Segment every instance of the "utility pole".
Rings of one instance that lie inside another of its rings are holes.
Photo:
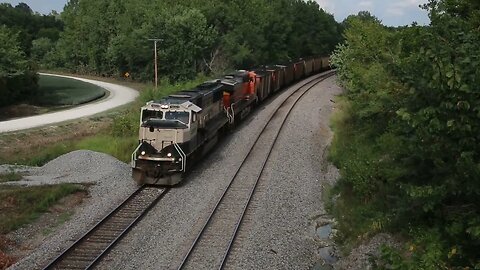
[[[158,75],[157,52],[157,42],[159,41],[163,41],[163,39],[147,39],[150,41],[154,41],[154,54],[155,76],[155,87],[157,90],[158,86]]]

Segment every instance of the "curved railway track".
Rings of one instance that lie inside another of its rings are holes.
[[[178,269],[222,269],[226,266],[227,259],[232,249],[233,244],[236,238],[258,183],[263,174],[267,162],[279,135],[290,113],[296,104],[308,91],[321,82],[335,73],[335,70],[318,75],[302,85],[283,101],[279,107],[271,114],[267,123],[259,133],[225,190],[208,217],[202,228],[193,241],[178,267]],[[257,166],[261,163],[261,167]]]
[[[169,189],[159,188],[158,186],[144,185],[137,190],[115,209],[98,223],[89,231],[67,249],[47,266],[43,269],[91,269],[140,219],[167,193]]]

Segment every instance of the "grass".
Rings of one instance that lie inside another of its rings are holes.
[[[111,155],[124,162],[129,162],[133,151],[138,145],[138,140],[137,136],[121,137],[115,137],[108,135],[100,135],[94,137],[86,138],[75,145],[74,149],[86,149],[94,151],[106,153]]]
[[[76,73],[72,73],[66,70],[57,69],[49,70],[43,70],[43,69],[39,72],[48,73],[62,75],[66,76],[70,76],[87,79],[101,81],[116,84],[122,85],[128,87],[139,90],[147,88],[153,85],[153,83],[144,83],[135,81],[121,77],[101,77],[93,75],[82,74]]]
[[[72,79],[45,75],[40,75],[39,84],[39,97],[36,101],[36,105],[47,106],[77,105],[89,102],[95,100],[104,96],[106,92],[104,89],[95,85],[81,81]]]
[[[339,244],[343,252],[348,253],[354,247],[358,246],[359,244],[377,233],[384,231],[384,227],[388,220],[382,214],[377,211],[377,205],[363,201],[357,198],[349,187],[344,185],[337,185],[326,193],[326,208],[330,215],[334,216],[337,222],[337,228],[338,232],[335,241]]]
[[[81,186],[73,184],[61,184],[59,185],[27,187],[13,186],[3,186],[0,190],[0,234],[5,234],[35,220],[43,213],[65,196],[85,190]]]
[[[335,241],[340,244],[344,252],[347,252],[364,240],[377,233],[383,231],[385,226],[388,222],[388,218],[378,211],[379,207],[377,200],[357,196],[358,192],[368,194],[369,189],[374,189],[367,184],[363,184],[363,180],[372,175],[371,169],[374,168],[373,163],[367,162],[372,159],[371,142],[356,134],[353,129],[350,114],[351,107],[344,97],[340,96],[336,98],[337,109],[331,118],[330,124],[335,133],[331,146],[329,148],[329,159],[334,165],[340,169],[341,177],[335,186],[326,192],[326,203],[328,212],[337,219],[338,227],[338,233]]]
[[[5,173],[0,174],[0,183],[16,181],[18,181],[22,179],[22,175],[16,172],[12,171],[11,172]]]
[[[130,160],[131,154],[137,145],[137,136],[121,137],[112,136],[104,133],[93,136],[88,136],[77,141],[69,140],[52,144],[53,145],[46,146],[32,153],[25,153],[17,155],[14,157],[9,157],[1,162],[8,163],[24,164],[31,166],[41,166],[61,155],[77,150],[90,150],[109,154],[124,162],[129,162]],[[3,178],[0,175],[0,181],[1,183]]]

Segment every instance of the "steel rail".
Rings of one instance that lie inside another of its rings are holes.
[[[119,205],[64,251],[47,265],[43,270],[58,269],[90,269],[98,263],[102,257],[108,253],[120,239],[124,237],[129,230],[162,198],[170,190],[152,185],[143,185],[134,192]],[[94,252],[80,257],[83,259],[77,260],[74,258],[80,256],[74,252],[79,250],[84,246],[88,247],[89,243],[91,245],[97,245],[98,252]],[[101,241],[95,241],[95,234],[103,229],[114,234],[102,235]],[[127,219],[126,223],[117,222],[113,223],[114,218]],[[148,200],[145,205],[142,205],[142,195],[145,195]],[[122,211],[129,212],[129,217],[121,217]],[[154,190],[153,194],[145,193]],[[103,243],[103,247],[98,248],[99,244],[101,247]],[[72,263],[69,266],[68,262]],[[135,201],[137,198],[138,202]]]
[[[288,116],[295,105],[305,93],[306,93],[312,88],[327,78],[335,74],[335,71],[329,71],[316,76],[312,79],[300,86],[285,99],[268,117],[269,121],[267,121],[257,136],[254,142],[252,143],[248,152],[245,156],[219,199],[210,213],[200,232],[197,235],[189,249],[183,258],[182,261],[177,269],[180,270],[186,265],[193,251],[199,243],[199,239],[203,236],[207,228],[211,222],[214,215],[217,211],[238,175],[253,151],[253,150],[263,133],[269,125],[270,121],[288,100],[292,96],[306,86],[313,83],[294,103],[288,111],[286,116],[283,120],[280,128],[277,133],[261,168],[261,170],[249,194],[248,200],[244,206],[240,217],[236,224],[232,236],[229,241],[228,246],[224,253],[219,269],[223,269],[227,258],[231,250],[232,245],[236,237],[242,221],[257,185],[263,173],[264,168],[267,164],[268,158],[272,151],[279,134]]]

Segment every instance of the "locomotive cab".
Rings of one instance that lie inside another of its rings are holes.
[[[195,140],[198,126],[197,115],[202,109],[189,101],[173,104],[149,102],[142,108],[141,112],[139,134],[139,145],[132,155],[132,174],[134,179],[140,184],[148,183],[151,184],[174,185],[178,183],[181,179],[180,174],[186,171],[187,163],[187,155],[195,146]]]

